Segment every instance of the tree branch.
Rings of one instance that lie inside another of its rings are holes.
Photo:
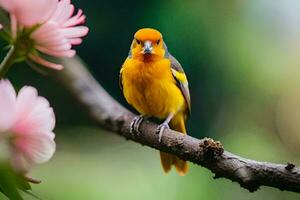
[[[63,84],[79,101],[87,110],[96,123],[109,130],[117,133],[125,138],[156,149],[176,155],[182,159],[190,161],[211,170],[215,174],[214,178],[218,178],[223,177],[239,183],[241,187],[248,189],[251,192],[256,191],[261,186],[268,186],[284,190],[292,191],[300,193],[300,168],[290,164],[285,165],[256,161],[240,157],[224,150],[222,144],[209,138],[205,138],[200,140],[177,132],[172,130],[165,130],[161,142],[158,141],[158,136],[156,133],[157,125],[148,121],[142,123],[141,128],[141,133],[138,135],[130,133],[130,123],[132,122],[134,115],[122,106],[115,100],[102,88],[88,71],[83,63],[78,59],[66,59],[61,61],[65,68],[62,72],[53,73],[53,76]]]

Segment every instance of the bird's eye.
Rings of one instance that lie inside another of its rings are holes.
[[[157,43],[158,46],[160,44],[160,40],[158,40]]]
[[[137,39],[136,40],[137,44],[141,44],[141,41]]]

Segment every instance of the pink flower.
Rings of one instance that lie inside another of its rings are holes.
[[[58,0],[0,0],[0,6],[7,10],[10,14],[14,15],[17,20],[20,24],[21,25],[28,27],[45,22],[50,16],[53,12],[56,7],[57,3]]]
[[[53,110],[50,106],[48,101],[45,98],[38,96],[37,91],[35,88],[28,86],[22,88],[17,95],[11,83],[7,80],[0,80],[0,140],[6,139],[9,141],[10,157],[12,165],[16,170],[22,173],[28,172],[30,168],[36,164],[44,163],[52,157],[55,151],[54,133],[52,132],[55,126],[55,118]]]
[[[11,18],[12,37],[16,37],[19,29],[28,28],[26,29],[32,28],[36,25],[40,25],[33,31],[29,37],[33,40],[33,44],[34,48],[43,53],[55,57],[73,57],[77,52],[71,48],[74,45],[78,45],[82,43],[82,39],[88,32],[88,28],[85,26],[79,25],[84,23],[86,18],[81,9],[74,15],[75,9],[70,0],[0,0],[0,6],[10,12]],[[50,62],[44,59],[34,51],[31,51],[28,56],[33,61],[44,66],[60,70],[64,66]]]

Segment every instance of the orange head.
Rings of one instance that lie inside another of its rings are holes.
[[[154,29],[150,28],[144,28],[137,31],[134,36],[130,51],[130,56],[135,59],[147,60],[151,60],[160,59],[164,57],[166,52],[166,47],[163,41],[162,34],[158,31]]]

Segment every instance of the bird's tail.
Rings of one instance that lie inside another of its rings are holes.
[[[176,156],[163,152],[160,152],[161,163],[164,170],[167,174],[171,169],[172,165],[174,165],[178,173],[182,176],[186,174],[188,170],[188,166],[187,161],[185,161],[181,159]],[[170,128],[172,129],[186,134],[185,122],[185,118],[183,114],[181,113],[174,116],[170,123]]]

